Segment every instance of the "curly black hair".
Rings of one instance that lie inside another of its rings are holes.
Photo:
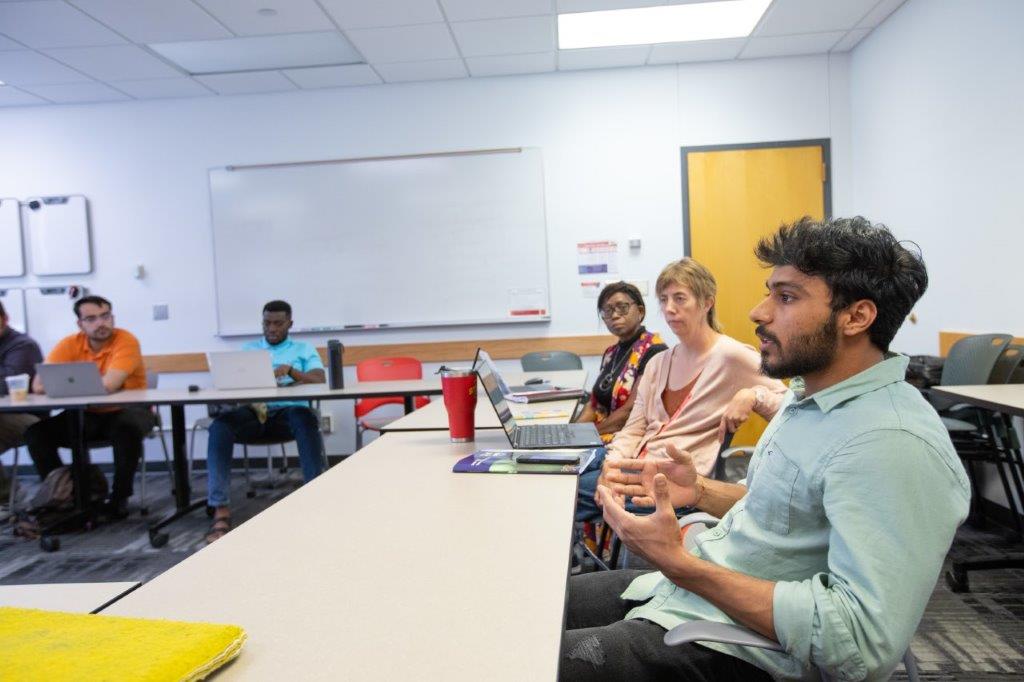
[[[760,240],[754,254],[767,267],[793,266],[806,275],[823,277],[830,290],[832,311],[838,311],[858,300],[871,300],[877,308],[877,316],[869,331],[870,342],[883,351],[888,351],[892,339],[915,304],[927,289],[928,274],[919,250],[911,251],[898,241],[884,225],[874,225],[863,217],[816,221],[807,216],[795,222],[782,225],[775,233]]]
[[[289,319],[292,317],[292,309],[289,303],[282,300],[272,300],[265,304],[262,312],[282,312],[286,314]]]
[[[622,293],[631,298],[636,305],[645,310],[645,306],[642,295],[638,288],[635,285],[622,281],[607,284],[600,292],[597,302],[597,308],[600,312],[607,300],[617,293]]]

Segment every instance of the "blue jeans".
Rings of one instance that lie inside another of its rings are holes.
[[[229,502],[231,462],[235,443],[260,438],[295,439],[298,450],[300,463],[305,481],[310,481],[322,472],[322,444],[317,416],[310,408],[295,406],[273,409],[268,413],[266,422],[261,424],[253,410],[244,406],[220,415],[214,419],[209,428],[207,464],[208,474],[208,505],[216,507],[227,506]]]

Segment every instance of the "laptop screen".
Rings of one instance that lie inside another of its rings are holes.
[[[504,397],[507,387],[490,357],[484,350],[478,349],[476,369],[488,398],[494,407],[502,426],[510,438],[516,425],[514,418]]]

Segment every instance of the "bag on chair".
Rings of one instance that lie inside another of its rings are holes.
[[[70,466],[61,466],[49,473],[32,499],[29,510],[34,515],[47,512],[67,511],[74,506],[74,482]],[[98,466],[91,464],[87,467],[87,490],[86,505],[101,502],[108,496],[108,484],[106,478]]]

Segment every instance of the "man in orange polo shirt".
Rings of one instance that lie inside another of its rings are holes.
[[[110,301],[98,296],[86,296],[75,302],[74,309],[80,331],[61,340],[47,356],[46,363],[93,362],[98,366],[105,389],[110,393],[125,389],[146,388],[146,376],[139,343],[135,336],[123,329],[116,328]],[[127,499],[132,495],[134,474],[143,451],[143,438],[154,427],[154,415],[148,407],[123,407],[86,410],[84,424],[86,441],[106,441],[112,444],[115,471],[111,495],[105,506],[106,513],[115,519],[127,517]],[[40,477],[44,478],[62,464],[57,447],[70,447],[71,421],[74,417],[74,411],[65,411],[35,424],[25,432],[25,440]],[[33,383],[33,392],[44,393],[45,389],[38,374]]]

